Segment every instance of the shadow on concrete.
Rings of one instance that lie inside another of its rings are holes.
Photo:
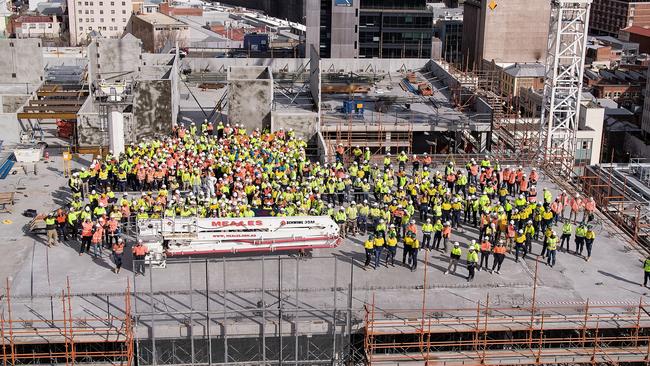
[[[607,277],[613,278],[613,279],[624,282],[630,284],[635,285],[639,285],[639,282],[632,281],[614,274],[607,272],[606,272],[602,270],[598,270],[597,272]]]

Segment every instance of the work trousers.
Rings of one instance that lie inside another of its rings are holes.
[[[355,218],[353,219],[348,219],[347,224],[347,233],[352,234],[350,235],[355,236],[357,232],[357,219]]]
[[[145,256],[141,255],[134,257],[134,273],[137,274],[142,273],[140,274],[145,275]]]
[[[576,236],[575,238],[576,254],[582,255],[582,251],[583,252],[585,238],[583,237],[578,237]]]
[[[122,267],[123,261],[123,253],[117,253],[113,252],[113,259],[117,270],[118,270]]]
[[[397,246],[387,246],[385,263],[388,265],[390,260],[391,267],[392,266],[394,266]]]
[[[501,266],[505,258],[505,254],[503,254],[495,253],[494,256],[492,268],[492,271],[494,271],[496,267],[496,271],[499,272],[501,268]]]
[[[489,251],[481,251],[481,256],[480,261],[479,268],[482,268],[483,266],[484,261],[485,263],[485,267],[486,269],[489,268],[489,259],[491,252]]]
[[[592,248],[594,240],[595,239],[585,239],[585,244],[587,252],[587,258],[590,258],[592,253]]]
[[[47,230],[47,240],[48,246],[56,245],[58,241],[57,229],[51,229],[51,230]]]
[[[90,248],[92,236],[82,236],[81,244],[79,253],[81,254],[85,252],[90,252]]]
[[[407,264],[407,257],[411,254],[409,254],[411,250],[411,246],[406,244],[404,244],[403,249],[403,256],[402,263]]]
[[[431,234],[429,233],[424,233],[422,239],[422,247],[426,249],[429,249],[431,242]]]
[[[451,257],[447,268],[447,272],[450,272],[455,273],[457,269],[458,259],[458,258]],[[453,266],[453,270],[452,268]]]
[[[468,262],[467,264],[468,274],[467,280],[468,282],[474,279],[475,275],[475,271],[476,263],[472,262]]]
[[[381,247],[375,247],[375,251],[374,264],[375,270],[379,266],[382,252],[383,250],[383,246],[379,246]]]
[[[432,247],[436,249],[437,250],[439,249],[440,243],[442,239],[442,234],[440,231],[436,231],[434,235],[433,243]]]
[[[525,258],[527,253],[526,248],[527,247],[523,244],[516,243],[515,246],[515,262],[518,262],[519,260],[519,253],[522,252],[522,258]]]
[[[364,265],[364,267],[368,267],[370,265],[374,251],[373,249],[367,249],[366,247],[365,251],[366,257]]]
[[[568,251],[570,250],[570,246],[569,248],[571,234],[565,234],[563,233],[561,237],[560,244],[560,250],[564,249],[564,245],[566,241],[566,251]]]
[[[552,267],[555,265],[556,261],[556,250],[548,250],[547,255],[547,264]]]
[[[419,248],[411,248],[410,253],[409,261],[410,267],[412,271],[416,270],[418,261],[417,257],[418,255]]]

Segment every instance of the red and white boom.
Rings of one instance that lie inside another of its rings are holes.
[[[282,250],[293,250],[337,247],[340,243],[339,228],[329,216],[295,216],[289,217],[214,218],[171,218],[138,220],[138,236],[149,249],[150,253],[147,257],[148,264],[164,267],[167,256],[195,255],[219,253],[270,252]]]

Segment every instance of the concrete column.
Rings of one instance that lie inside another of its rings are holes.
[[[124,114],[120,111],[112,110],[109,114],[108,126],[109,138],[109,148],[116,156],[125,151],[124,124]]]

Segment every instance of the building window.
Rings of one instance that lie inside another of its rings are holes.
[[[111,1],[110,4],[112,6],[114,6],[114,1]]]
[[[86,0],[84,3],[85,6],[88,6],[88,2]]]
[[[126,10],[122,10],[122,14],[126,14]]]
[[[79,28],[80,31],[83,31],[84,29],[81,25]]]
[[[79,18],[79,23],[83,22],[83,18]]]
[[[100,23],[103,23],[104,22],[104,18],[100,18]]]
[[[78,10],[78,14],[82,14],[82,10]]]
[[[103,14],[103,10],[100,9],[99,12],[100,15]]]
[[[113,10],[115,9],[111,10],[111,14],[115,14],[115,10]]]
[[[111,22],[115,22],[115,18],[111,18]]]
[[[126,22],[126,18],[122,18],[122,22]]]
[[[125,6],[126,5],[125,1],[122,1],[122,6]]]

